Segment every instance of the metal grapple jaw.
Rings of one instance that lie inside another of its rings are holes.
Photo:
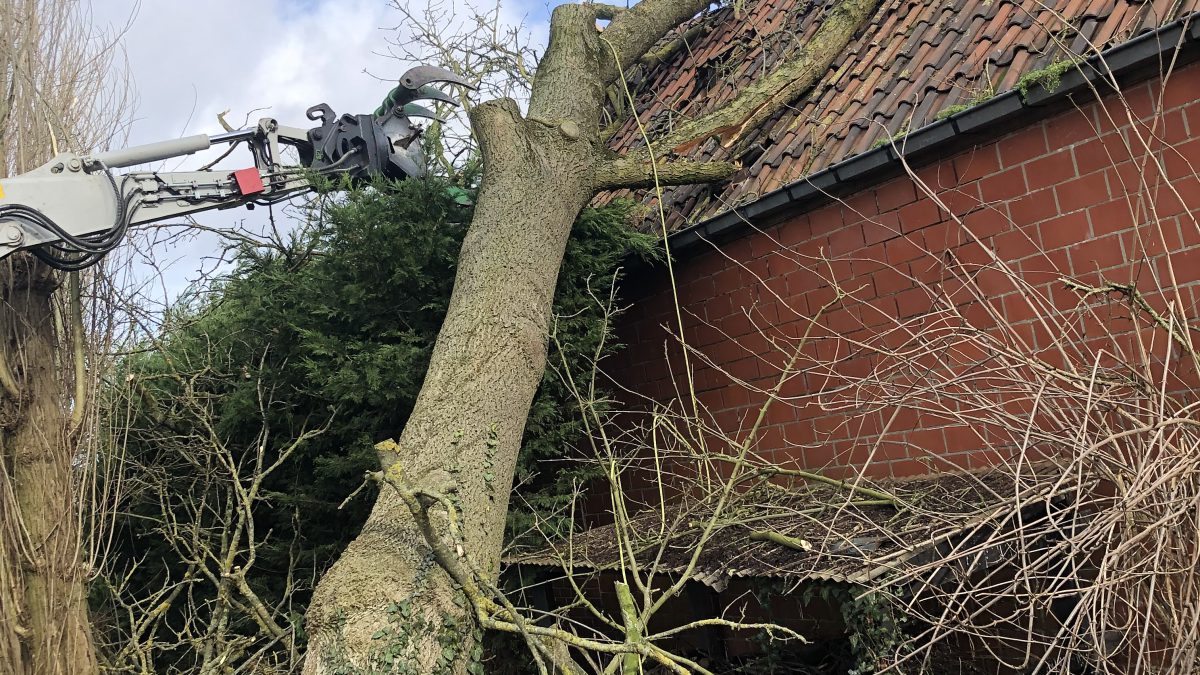
[[[320,126],[307,131],[308,147],[299,146],[301,163],[320,173],[346,174],[353,180],[367,179],[373,176],[382,176],[397,180],[426,175],[426,163],[420,140],[423,128],[411,120],[416,117],[440,120],[434,111],[414,101],[431,100],[457,105],[457,99],[431,85],[436,82],[455,84],[474,90],[470,83],[450,71],[432,66],[418,66],[404,73],[398,85],[389,93],[382,106],[372,115],[343,115],[339,118],[327,104],[319,104],[307,110],[309,120],[320,121]]]

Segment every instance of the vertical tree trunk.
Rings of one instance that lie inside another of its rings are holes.
[[[0,347],[20,394],[15,401],[10,392],[3,404],[3,442],[5,470],[10,481],[12,513],[5,513],[7,524],[3,543],[5,572],[0,575],[20,583],[10,598],[23,602],[23,610],[6,629],[20,636],[20,663],[5,664],[6,672],[60,675],[97,672],[87,615],[85,584],[87,570],[81,553],[80,518],[77,509],[72,446],[68,433],[69,415],[61,380],[55,372],[57,346],[52,296],[56,283],[51,271],[30,255],[16,255],[6,261],[0,313]]]
[[[477,106],[472,116],[488,172],[481,188],[474,221],[463,244],[454,292],[417,405],[399,441],[398,461],[413,483],[433,474],[454,479],[463,516],[462,531],[474,559],[489,575],[497,572],[510,491],[526,415],[544,369],[549,312],[559,267],[572,223],[593,192],[586,183],[591,161],[591,145],[565,137],[559,128],[521,118],[511,100]],[[400,653],[419,672],[463,672],[477,654],[469,608],[434,561],[429,548],[404,504],[385,486],[363,531],[319,585],[309,612],[310,649],[305,673],[331,672],[348,661],[357,667],[376,668],[387,653]]]

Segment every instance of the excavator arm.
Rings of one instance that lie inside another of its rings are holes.
[[[455,74],[432,66],[419,66],[406,72],[383,106],[372,115],[338,115],[325,103],[309,108],[306,116],[319,125],[308,129],[284,126],[266,117],[254,127],[211,136],[198,135],[88,155],[62,153],[33,171],[0,181],[0,258],[26,248],[57,269],[77,270],[96,263],[120,242],[129,227],[209,210],[274,203],[311,189],[310,176],[348,176],[353,182],[380,176],[397,180],[422,177],[426,170],[421,145],[422,129],[412,117],[435,117],[432,111],[414,102],[433,99],[453,104],[455,100],[430,84],[436,82],[471,86]],[[136,171],[117,175],[116,170],[193,154],[223,144],[230,145],[227,155],[244,143],[252,154],[253,166],[234,171],[206,169],[182,172]],[[287,146],[295,149],[300,163],[288,165],[283,154]]]

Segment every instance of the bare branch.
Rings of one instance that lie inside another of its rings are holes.
[[[643,0],[629,10],[614,18],[604,33],[607,40],[613,44],[619,56],[620,70],[628,70],[669,31],[703,11],[709,4],[708,0]],[[616,75],[614,70],[607,82],[612,82]]]

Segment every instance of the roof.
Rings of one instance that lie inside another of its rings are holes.
[[[1071,58],[1122,43],[1200,9],[1200,0],[881,0],[877,10],[820,83],[743,140],[744,151],[738,157],[727,157],[714,140],[686,153],[691,159],[735,159],[744,166],[729,182],[666,189],[669,229],[676,230],[755,200],[765,194],[866,151],[893,136],[931,123],[953,106],[971,105],[1013,89],[1023,75]],[[660,42],[660,48],[682,33],[688,43],[659,66],[634,73],[631,79],[639,118],[653,140],[681,119],[696,117],[724,104],[801,47],[837,0],[746,0],[740,17],[728,6],[693,20]],[[637,121],[630,115],[614,134],[609,144],[620,153],[644,145]]]
[[[719,520],[730,524],[715,528],[697,561],[692,577],[722,591],[733,577],[773,577],[796,581],[823,581],[864,583],[933,559],[942,544],[972,536],[976,532],[990,532],[1012,514],[1013,495],[1021,491],[1025,505],[1038,502],[1028,493],[1048,490],[1045,471],[1029,472],[1022,480],[1000,469],[981,473],[959,473],[863,484],[896,496],[903,507],[855,504],[871,500],[844,489],[814,483],[803,489],[775,487],[741,495],[732,502]],[[662,550],[655,570],[660,573],[680,573],[687,567],[703,526],[711,516],[712,505],[677,503],[664,510],[649,507],[632,516],[626,528],[642,569],[648,570]],[[575,571],[617,569],[622,565],[616,527],[611,524],[578,533],[567,542],[553,542],[550,548],[505,558],[506,564],[568,569]],[[773,532],[792,540],[793,546],[750,536],[757,532]]]

